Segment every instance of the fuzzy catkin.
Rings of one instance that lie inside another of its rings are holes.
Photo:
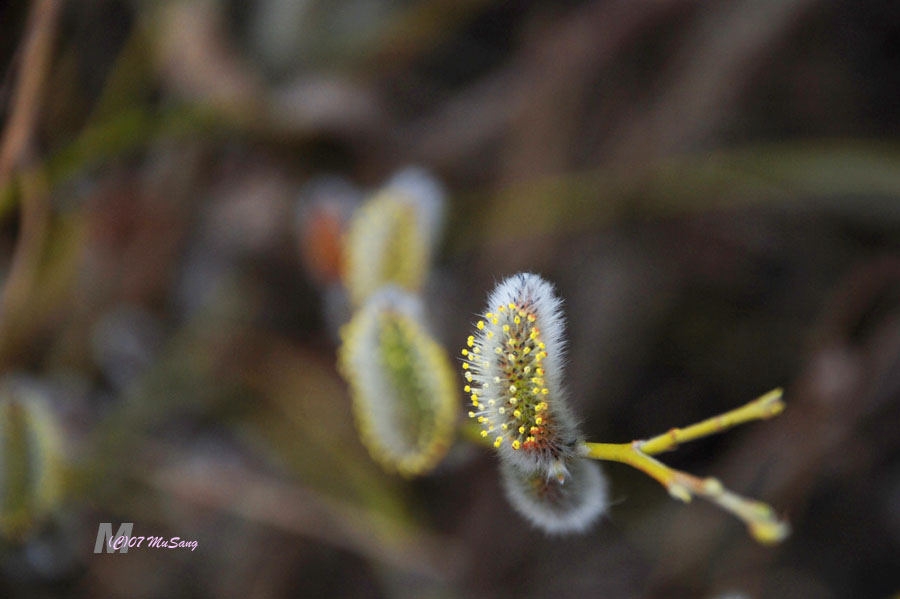
[[[19,537],[51,513],[59,502],[62,494],[62,463],[61,432],[52,413],[39,396],[24,386],[5,381],[0,390],[0,531],[7,537]]]
[[[568,465],[577,454],[577,448],[582,438],[569,407],[563,381],[564,325],[560,300],[551,284],[534,274],[520,273],[501,282],[489,296],[488,305],[462,351],[465,388],[472,405],[469,415],[481,424],[481,435],[490,439],[502,459],[527,472],[545,473],[561,481],[565,479]]]
[[[375,460],[387,469],[409,477],[429,471],[442,458],[451,442],[458,403],[448,356],[423,327],[423,307],[418,299],[394,287],[386,287],[372,296],[342,331],[343,342],[339,352],[339,368],[351,387],[354,414],[361,438]]]
[[[605,512],[608,505],[606,482],[598,464],[585,459],[573,458],[567,465],[568,472],[565,482],[560,482],[557,478],[534,472],[524,472],[508,461],[501,459],[500,468],[502,485],[507,498],[516,511],[534,526],[550,534],[558,534],[582,532],[588,528]]]
[[[351,220],[344,244],[343,265],[343,279],[352,303],[360,307],[368,297],[384,286],[393,285],[410,292],[418,292],[423,287],[441,226],[443,205],[443,193],[438,184],[423,171],[416,169],[407,169],[396,174],[389,183],[355,211]]]

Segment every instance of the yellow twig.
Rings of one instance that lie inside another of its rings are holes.
[[[665,486],[671,496],[685,502],[690,502],[693,496],[701,496],[744,521],[750,533],[757,541],[767,544],[777,543],[785,539],[789,533],[789,524],[778,519],[771,507],[764,503],[746,498],[729,491],[716,478],[701,478],[671,468],[642,452],[636,443],[613,444],[603,443],[585,443],[585,456],[594,459],[624,463],[642,471]]]
[[[650,456],[675,448],[680,443],[718,433],[732,427],[752,420],[769,418],[781,412],[784,408],[781,389],[776,389],[739,408],[683,429],[677,428],[649,440],[618,444],[602,443],[584,443],[584,457],[594,459],[624,463],[642,471],[665,487],[671,496],[685,502],[690,502],[693,496],[703,497],[744,521],[750,533],[757,541],[767,544],[778,543],[787,537],[790,529],[787,523],[778,519],[771,507],[764,503],[743,497],[725,489],[721,482],[714,478],[700,478],[669,467]]]
[[[645,441],[640,441],[640,449],[644,454],[653,455],[672,450],[682,443],[723,432],[733,427],[750,421],[770,418],[781,413],[786,405],[782,402],[783,389],[777,388],[741,407],[684,428],[674,428],[667,432]]]

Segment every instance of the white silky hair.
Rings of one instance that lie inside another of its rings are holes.
[[[564,484],[552,477],[548,478],[536,473],[523,471],[511,463],[501,459],[500,467],[501,481],[507,499],[517,512],[535,527],[549,534],[560,534],[586,532],[609,507],[607,482],[598,464],[586,459],[573,458],[567,465],[569,473]]]
[[[13,376],[0,381],[0,411],[5,417],[15,403],[23,412],[24,452],[20,454],[7,455],[12,447],[7,443],[11,422],[7,419],[0,423],[0,463],[6,464],[11,459],[26,460],[26,467],[28,508],[35,519],[40,519],[52,508],[62,494],[62,474],[61,467],[65,450],[62,430],[50,406],[43,395],[39,384],[25,377]],[[9,472],[4,470],[0,475],[0,497],[6,497]]]
[[[420,325],[424,322],[424,311],[421,300],[391,285],[374,293],[354,317],[354,334],[347,357],[347,365],[358,380],[358,389],[366,390],[358,396],[368,413],[368,420],[373,429],[372,433],[384,450],[395,456],[401,456],[415,449],[408,444],[405,436],[398,431],[395,409],[391,399],[395,391],[385,374],[382,357],[379,353],[382,318],[389,313],[395,313],[398,317],[410,320]]]
[[[565,357],[564,320],[561,301],[551,283],[533,273],[518,273],[500,282],[489,296],[483,329],[476,331],[474,346],[479,348],[479,358],[471,362],[472,377],[483,404],[492,400],[500,406],[506,403],[506,390],[496,383],[497,377],[503,378],[503,373],[495,358],[496,348],[503,350],[503,325],[512,325],[515,314],[510,310],[498,312],[498,307],[512,304],[529,305],[536,318],[534,324],[539,330],[547,355],[543,363],[545,387],[549,390],[548,409],[553,419],[554,442],[558,450],[556,456],[545,452],[514,449],[511,443],[503,443],[497,448],[501,458],[526,471],[540,470],[555,476],[565,477],[567,459],[577,455],[577,446],[582,439],[573,414],[568,404],[564,381],[563,365]],[[500,430],[503,424],[511,425],[509,417],[489,408],[483,414],[494,430]],[[493,314],[495,318],[488,318],[486,314]]]
[[[385,284],[401,284],[410,291],[418,291],[423,284],[428,272],[433,252],[438,242],[443,223],[444,193],[439,183],[422,169],[412,167],[400,171],[393,176],[386,185],[375,191],[367,201],[358,208],[350,224],[345,251],[347,284],[355,304],[361,304],[372,293]],[[412,231],[407,231],[415,240],[413,247],[404,248],[403,261],[413,279],[408,281],[382,280],[386,257],[398,233],[395,220],[396,208],[408,208],[413,216]]]
[[[441,184],[425,169],[417,166],[408,166],[394,173],[385,186],[383,190],[395,192],[412,203],[417,212],[423,236],[430,251],[434,249],[439,241],[444,219],[445,192]]]

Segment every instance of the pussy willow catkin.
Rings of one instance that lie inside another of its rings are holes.
[[[423,286],[442,220],[443,194],[438,184],[423,171],[416,169],[406,169],[393,177],[389,183],[354,212],[344,244],[343,264],[345,285],[352,303],[358,307],[372,294],[384,285],[394,285],[411,292],[419,291]]]
[[[451,442],[458,405],[449,359],[444,351],[430,336],[423,325],[423,310],[419,300],[395,287],[387,287],[371,296],[342,331],[343,342],[339,352],[339,368],[351,387],[354,413],[361,437],[373,457],[387,469],[409,476],[420,474],[429,470],[442,458]]]
[[[564,481],[570,460],[576,456],[581,437],[567,403],[563,380],[564,326],[560,299],[556,296],[552,285],[535,274],[520,273],[501,282],[489,296],[488,305],[462,350],[465,390],[471,401],[469,416],[481,423],[481,435],[490,439],[502,458],[526,472],[540,472]]]
[[[0,530],[6,537],[16,537],[21,535],[52,512],[60,500],[62,491],[62,461],[61,434],[53,414],[34,391],[11,381],[4,381],[0,386]]]
[[[564,482],[540,472],[526,473],[511,463],[501,459],[500,472],[504,491],[508,500],[518,513],[536,527],[548,533],[557,534],[582,532],[592,525],[607,508],[607,484],[597,463],[578,458],[568,461],[568,474]]]

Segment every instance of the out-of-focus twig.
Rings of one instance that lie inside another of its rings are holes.
[[[491,227],[490,235],[480,225],[462,228],[455,242],[468,248],[475,239],[486,240],[495,247],[510,245],[520,248],[522,239],[606,227],[624,218],[654,219],[713,211],[725,211],[763,205],[774,205],[786,209],[805,209],[809,207],[846,217],[878,220],[885,223],[900,220],[900,206],[893,197],[900,194],[900,153],[890,145],[859,141],[839,144],[825,143],[760,144],[736,149],[652,161],[641,167],[615,165],[553,177],[526,180],[507,187],[493,199],[488,212],[478,222]],[[854,196],[855,202],[846,202],[846,196]],[[497,222],[505,223],[502,229],[495,226]]]
[[[24,158],[30,141],[39,108],[45,80],[46,70],[50,57],[59,14],[62,4],[61,0],[38,0],[32,7],[24,39],[24,48],[18,76],[13,93],[10,112],[0,145],[0,187],[4,186],[7,179]]]
[[[61,0],[40,0],[33,5],[24,41],[24,49],[19,74],[13,96],[12,108],[0,147],[0,189],[4,188],[14,171],[22,166],[27,157],[35,123],[39,109],[56,29],[62,4]],[[12,260],[0,300],[0,339],[7,339],[14,315],[27,299],[35,279],[45,239],[49,212],[46,187],[40,176],[24,178],[21,190],[21,225]]]
[[[747,74],[769,61],[772,46],[798,24],[817,3],[813,0],[782,0],[774,2],[749,1],[720,3],[701,12],[683,47],[676,53],[664,78],[664,89],[656,93],[646,107],[635,110],[632,117],[622,119],[622,124],[601,144],[611,158],[628,162],[642,162],[648,158],[683,149],[711,134],[729,113],[734,102],[754,79]]]
[[[546,111],[560,109],[560,98],[566,99],[566,109],[578,108],[582,100],[576,96],[588,89],[592,74],[607,64],[636,34],[680,8],[691,4],[693,0],[661,0],[653,3],[606,2],[585,4],[544,27],[538,28],[506,66],[494,71],[460,91],[429,114],[402,126],[399,133],[402,143],[413,146],[412,154],[423,156],[428,163],[443,168],[462,168],[468,157],[509,134],[516,135],[527,148],[516,149],[518,154],[529,153],[528,157],[514,156],[516,164],[528,159],[524,172],[536,169],[546,175],[546,136],[562,143],[562,137],[575,126],[567,116],[557,114],[548,122],[539,124],[534,121],[546,119]],[[567,119],[565,131],[552,131],[559,117]],[[529,158],[535,147],[541,148],[540,165]],[[507,181],[513,174],[507,165]]]
[[[233,464],[225,464],[206,459],[195,467],[176,456],[170,448],[156,445],[159,455],[168,456],[168,465],[149,469],[146,482],[159,491],[193,503],[364,555],[368,558],[417,574],[437,579],[452,578],[460,569],[462,554],[454,541],[436,534],[404,528],[380,515],[332,497],[319,499],[313,492]]]

